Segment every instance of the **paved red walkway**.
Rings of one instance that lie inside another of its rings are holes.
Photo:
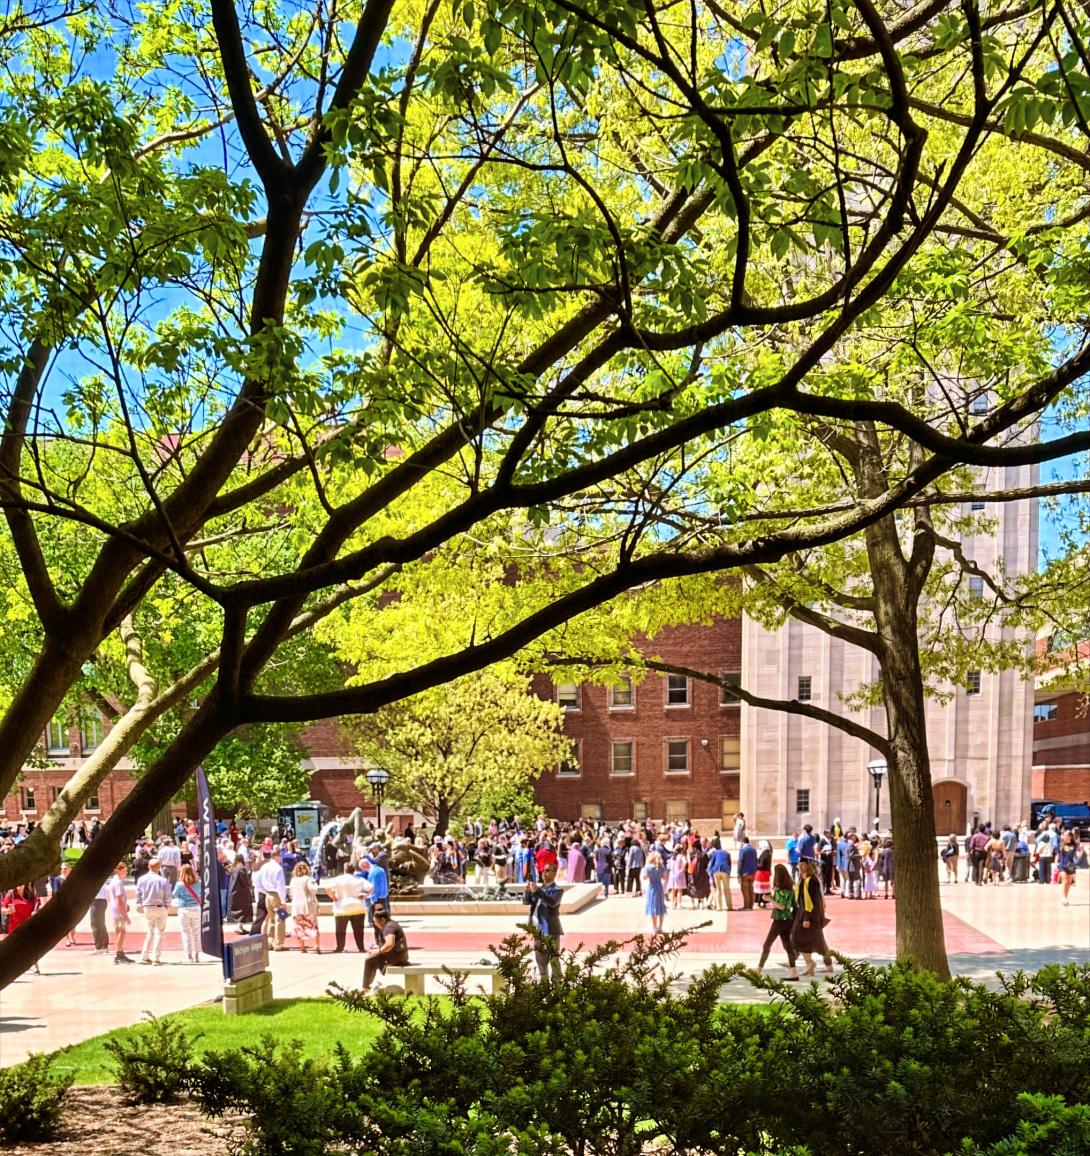
[[[881,958],[895,956],[895,902],[881,899],[850,901],[831,896],[826,909],[831,920],[825,935],[830,948],[850,955]],[[731,912],[727,931],[723,931],[725,912],[687,910],[671,914],[671,926],[693,926],[710,921],[711,927],[692,932],[682,953],[732,957],[759,954],[769,923],[769,914],[761,910]],[[420,930],[415,927],[421,917],[407,916],[403,921],[411,947],[420,951],[458,953],[485,953],[508,932],[503,930],[465,932],[453,930]],[[947,954],[1006,954],[1007,948],[948,911],[943,913]],[[650,928],[637,901],[632,902],[633,925],[627,931],[564,934],[563,947],[593,949],[611,940],[619,940]],[[181,952],[181,936],[176,930],[164,934],[163,951]],[[125,945],[129,954],[139,955],[144,935],[130,932]],[[322,920],[322,946],[332,950],[333,938],[332,920]],[[57,947],[62,951],[87,951],[91,944],[82,932],[78,948]],[[509,931],[518,930],[514,919]]]

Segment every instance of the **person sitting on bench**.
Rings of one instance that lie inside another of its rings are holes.
[[[376,975],[379,971],[384,974],[388,966],[404,966],[409,964],[409,951],[406,937],[402,928],[390,918],[389,910],[382,904],[376,903],[372,911],[375,940],[376,946],[367,953],[364,969],[362,994],[370,996]]]

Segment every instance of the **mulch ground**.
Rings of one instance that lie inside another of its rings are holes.
[[[147,1152],[169,1151],[199,1153],[203,1156],[229,1156],[229,1139],[240,1139],[243,1131],[240,1125],[223,1120],[207,1120],[193,1104],[183,1101],[174,1104],[145,1106],[129,1104],[119,1088],[84,1086],[70,1089],[60,1129],[53,1140],[4,1148],[4,1156],[87,1156],[127,1156]]]

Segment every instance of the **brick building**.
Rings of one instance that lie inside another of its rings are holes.
[[[1033,753],[1032,790],[1033,798],[1065,802],[1084,802],[1090,800],[1090,675],[1071,675],[1072,664],[1085,670],[1090,660],[1090,640],[1058,655],[1053,667],[1039,676],[1036,682],[1033,723]],[[1038,654],[1048,654],[1051,640],[1045,639],[1039,643]]]
[[[535,793],[544,811],[556,817],[690,819],[707,824],[729,824],[740,805],[740,703],[712,684],[652,672],[641,683],[612,687],[536,680],[534,690],[543,697],[553,697],[565,710],[565,730],[575,743],[572,760],[538,782]],[[663,631],[654,641],[653,652],[665,661],[738,679],[741,671],[741,621],[719,619],[706,626],[684,626]]]

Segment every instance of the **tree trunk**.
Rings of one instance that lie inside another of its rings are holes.
[[[449,800],[444,797],[439,797],[437,804],[435,830],[435,835],[445,835],[448,831],[448,827],[451,816],[451,808]]]
[[[938,883],[936,837],[933,812],[923,676],[919,656],[917,601],[908,564],[900,551],[894,519],[887,519],[867,531],[884,705],[890,754],[888,772],[890,792],[896,887],[896,957],[944,978],[950,977]]]
[[[204,757],[234,728],[230,721],[222,717],[214,694],[198,711],[120,804],[77,862],[64,885],[43,908],[0,943],[0,990],[18,978],[79,922],[102,884],[160,808],[184,783]]]

